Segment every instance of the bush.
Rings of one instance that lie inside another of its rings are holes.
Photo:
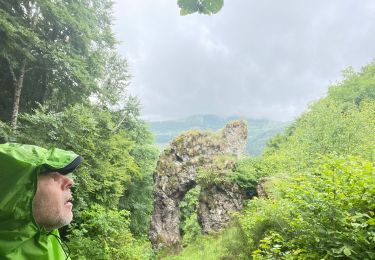
[[[219,233],[215,234],[207,235],[200,235],[195,238],[195,240],[190,243],[176,256],[171,255],[167,256],[168,252],[162,252],[158,255],[159,259],[170,260],[179,260],[202,259],[208,260],[225,259],[229,260],[231,259],[235,260],[240,259],[249,259],[246,241],[244,240],[242,231],[235,225],[232,225],[227,228]]]
[[[180,227],[181,233],[183,240],[182,242],[184,247],[185,246],[194,241],[201,233],[201,228],[198,222],[197,211],[198,203],[198,199],[201,189],[201,188],[198,184],[196,187],[188,191],[185,196],[183,200],[179,203],[180,213]]]
[[[1,121],[0,122],[0,143],[10,142],[15,141],[15,139],[11,130],[10,126],[5,123]]]
[[[205,167],[198,168],[197,181],[200,186],[235,184],[244,190],[249,198],[250,198],[256,195],[256,189],[258,181],[262,177],[268,176],[273,174],[274,170],[273,164],[261,158],[246,157],[244,158],[238,159],[232,156],[218,156],[214,158],[212,165]]]
[[[108,210],[98,204],[94,204],[81,213],[81,223],[73,224],[71,233],[68,237],[69,241],[69,246],[72,250],[72,259],[150,259],[146,257],[152,255],[152,251],[150,243],[145,241],[143,242],[135,240],[132,235],[129,228],[130,221],[129,218],[130,214],[126,211]]]
[[[260,158],[255,158],[249,157],[244,159],[243,159],[236,162],[236,166],[234,170],[228,174],[228,178],[230,182],[236,184],[245,190],[247,197],[251,198],[257,194],[256,189],[258,182],[261,177],[269,176],[273,174],[273,169],[272,165],[267,161]]]
[[[237,216],[246,235],[254,256],[259,259],[299,257],[315,259],[322,258],[336,258],[373,259],[375,255],[375,179],[373,175],[375,170],[373,163],[354,157],[336,157],[332,156],[321,159],[315,170],[311,173],[298,174],[286,178],[282,184],[276,187],[278,196],[270,200],[259,199],[250,201],[243,214]]]

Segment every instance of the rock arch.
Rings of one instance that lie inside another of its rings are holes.
[[[158,247],[163,246],[172,246],[179,245],[180,241],[179,218],[179,204],[189,190],[196,186],[197,168],[201,166],[210,165],[214,157],[220,155],[233,155],[238,156],[244,153],[247,139],[247,124],[243,121],[232,121],[226,125],[223,129],[215,133],[193,130],[182,134],[172,141],[169,148],[163,151],[159,158],[154,176],[154,211],[151,222],[150,231],[150,239],[154,246]],[[221,198],[228,201],[241,197],[240,193],[231,187],[231,191],[225,189],[225,187],[217,188],[212,186],[204,193],[213,199],[211,200],[206,196],[200,199],[198,214],[199,221],[202,227],[203,232],[215,231],[219,228],[229,219],[228,210],[238,210],[243,204],[236,202],[227,204],[223,210],[219,211],[224,213],[219,218],[215,218],[216,210],[209,210],[211,204]]]

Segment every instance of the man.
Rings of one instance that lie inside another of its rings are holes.
[[[71,203],[72,198],[70,190],[73,184],[72,179],[57,172],[52,172],[50,173],[43,173],[38,176],[38,181],[37,190],[33,200],[33,216],[37,224],[49,231],[56,229],[69,224],[72,220],[73,216],[72,211],[73,204]]]
[[[9,143],[0,145],[0,259],[58,259],[69,259],[69,255],[64,248],[57,229],[72,222],[72,198],[70,190],[74,181],[66,175],[74,170],[81,162],[83,158],[74,153],[54,148],[49,150],[37,146]]]

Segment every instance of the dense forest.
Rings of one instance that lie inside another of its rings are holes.
[[[71,250],[71,259],[334,259],[375,259],[375,63],[365,65],[359,72],[349,68],[343,71],[343,81],[329,86],[327,95],[316,101],[283,132],[270,139],[262,155],[256,158],[248,156],[237,158],[235,170],[213,178],[202,173],[199,185],[188,193],[180,206],[181,232],[183,239],[179,250],[152,247],[149,237],[149,225],[153,209],[153,174],[158,158],[158,151],[148,126],[140,117],[140,101],[126,92],[131,79],[125,59],[116,52],[116,40],[112,31],[112,0],[64,1],[8,1],[0,0],[0,142],[14,142],[34,144],[44,147],[57,147],[78,152],[85,160],[75,173],[74,202],[74,222],[59,232]],[[200,186],[210,183],[233,183],[244,189],[249,195],[243,210],[234,213],[227,228],[217,233],[202,235],[197,219],[196,208]],[[261,179],[267,194],[260,196],[256,188]],[[206,11],[181,9],[182,14]],[[181,6],[190,1],[178,1]]]

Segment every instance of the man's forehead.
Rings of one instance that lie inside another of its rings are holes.
[[[73,181],[74,181],[75,177],[73,174],[74,173],[62,174],[58,172],[46,172],[44,173],[39,174],[40,177],[44,177],[46,178],[50,177],[55,178],[68,178]]]
[[[64,175],[64,176],[68,177],[73,180],[75,177],[75,176],[72,172]]]

